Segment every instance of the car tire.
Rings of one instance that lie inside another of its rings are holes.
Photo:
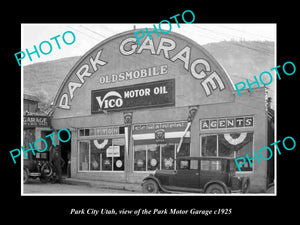
[[[144,181],[144,182],[142,186],[143,192],[144,193],[158,193],[159,189],[158,185],[157,184],[154,180],[148,180]]]
[[[221,185],[217,184],[212,184],[210,185],[206,188],[205,193],[209,193],[216,194],[225,193],[225,191],[223,187]]]
[[[272,194],[270,193],[275,193],[274,184],[273,182],[270,186],[269,184],[267,191],[266,189],[266,193]]]
[[[23,168],[23,182],[24,184],[28,183],[29,176],[29,172],[28,171],[26,168]]]

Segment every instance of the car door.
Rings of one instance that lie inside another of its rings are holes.
[[[179,189],[182,188],[191,188],[196,189],[194,188],[199,188],[200,181],[199,180],[199,160],[195,159],[183,159],[178,161],[177,170],[174,176],[173,177],[172,186],[178,187]]]
[[[227,178],[228,176],[225,169],[223,168],[226,166],[222,160],[218,159],[204,159],[200,160],[200,187],[203,188],[203,186],[207,183],[212,180],[215,180],[226,183]]]

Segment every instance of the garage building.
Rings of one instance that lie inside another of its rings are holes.
[[[71,151],[71,177],[83,179],[140,183],[144,177],[158,169],[176,170],[175,158],[179,156],[204,156],[227,157],[254,156],[254,151],[268,145],[268,119],[265,102],[265,88],[257,88],[251,93],[245,90],[241,97],[237,95],[230,77],[218,62],[202,47],[191,39],[173,32],[140,40],[139,46],[134,36],[135,29],[118,34],[103,41],[82,56],[66,76],[58,91],[54,101],[55,108],[50,122],[54,130],[66,128],[72,132],[71,147],[66,149],[62,146],[61,151]],[[266,190],[269,174],[273,174],[273,167],[268,166],[268,161],[263,161],[259,164],[255,161],[253,167],[245,163],[238,175],[251,177],[250,192],[262,192]]]

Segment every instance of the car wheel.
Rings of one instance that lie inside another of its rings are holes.
[[[271,185],[269,185],[267,190],[266,193],[275,193],[274,186],[273,182]]]
[[[23,168],[23,182],[24,184],[28,183],[29,175],[28,170],[25,168]]]
[[[212,193],[214,194],[225,193],[225,191],[223,187],[221,185],[217,184],[212,184],[210,185],[206,188],[205,193]]]
[[[158,187],[157,183],[155,181],[151,180],[146,180],[143,184],[143,192],[146,193],[158,193],[159,188]]]

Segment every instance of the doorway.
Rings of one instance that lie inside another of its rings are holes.
[[[68,163],[71,159],[70,160],[71,154],[71,140],[67,141],[69,142],[63,142],[59,141],[60,148],[61,152],[61,156],[64,161],[65,162],[63,167],[62,168],[62,176],[67,177],[68,177],[68,167],[69,163]],[[69,138],[69,134],[66,132],[61,132],[60,134],[60,138],[63,140],[67,140]],[[69,132],[71,133],[70,129]]]

